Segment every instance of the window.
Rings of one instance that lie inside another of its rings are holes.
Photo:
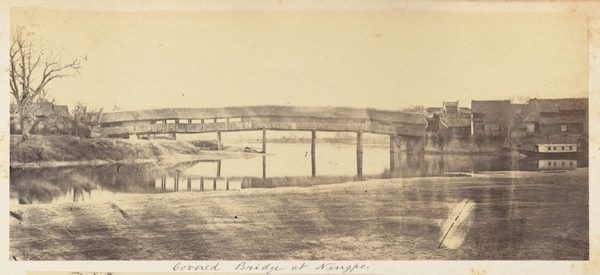
[[[565,147],[563,146],[562,145],[561,150],[565,150]]]
[[[573,146],[569,146],[569,150],[573,150]]]
[[[547,147],[548,152],[549,151],[553,149],[551,147]]]
[[[562,132],[568,131],[567,130],[567,125],[560,125],[561,131]]]

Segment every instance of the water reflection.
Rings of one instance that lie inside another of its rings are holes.
[[[29,169],[11,169],[11,203],[27,204],[36,203],[84,202],[96,200],[112,200],[116,197],[132,193],[156,193],[182,191],[191,191],[200,192],[226,190],[237,190],[251,188],[271,188],[291,186],[306,186],[354,181],[363,178],[386,178],[440,176],[450,173],[471,173],[481,171],[526,170],[543,171],[573,169],[587,166],[587,159],[555,159],[551,160],[528,158],[517,156],[463,155],[438,155],[390,153],[388,147],[365,147],[362,171],[357,171],[355,146],[321,145],[315,155],[310,153],[310,148],[294,144],[272,144],[269,155],[255,158],[189,162],[166,166],[152,163]]]
[[[542,171],[561,170],[570,170],[575,169],[579,167],[587,167],[587,160],[583,158],[577,159],[545,159],[539,158],[530,157],[519,160],[519,164],[522,168],[522,170]]]

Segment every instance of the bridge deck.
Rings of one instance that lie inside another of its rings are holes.
[[[423,115],[384,110],[330,107],[314,107],[306,108],[282,106],[261,106],[257,107],[235,107],[216,109],[170,109],[148,110],[136,112],[105,113],[99,122],[102,126],[101,131],[104,136],[131,134],[173,133],[198,133],[232,131],[272,130],[303,131],[327,131],[362,132],[391,135],[410,136],[425,136],[426,119]]]

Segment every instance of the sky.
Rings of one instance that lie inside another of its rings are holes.
[[[396,110],[411,105],[441,106],[443,101],[459,101],[462,107],[470,107],[471,100],[584,97],[588,94],[588,61],[587,18],[584,13],[466,13],[407,11],[186,11],[120,12],[34,9],[12,8],[11,13],[11,27],[24,26],[45,49],[61,50],[64,62],[79,57],[83,59],[80,74],[67,79],[60,79],[49,84],[47,93],[59,103],[72,107],[79,101],[93,108],[129,110],[184,107],[189,108],[264,105],[337,106],[364,107]]]

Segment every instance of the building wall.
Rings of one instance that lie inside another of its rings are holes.
[[[540,125],[540,131],[542,135],[565,134],[583,134],[584,132],[584,127],[583,123],[564,123],[560,124],[544,124]]]
[[[442,124],[440,124],[440,133],[446,135],[446,136],[459,137],[463,137],[470,136],[471,131],[470,127],[447,127]]]
[[[502,128],[498,123],[488,122],[475,122],[474,120],[473,125],[473,134],[476,135],[480,135],[492,137],[500,137],[505,136],[505,132]]]

